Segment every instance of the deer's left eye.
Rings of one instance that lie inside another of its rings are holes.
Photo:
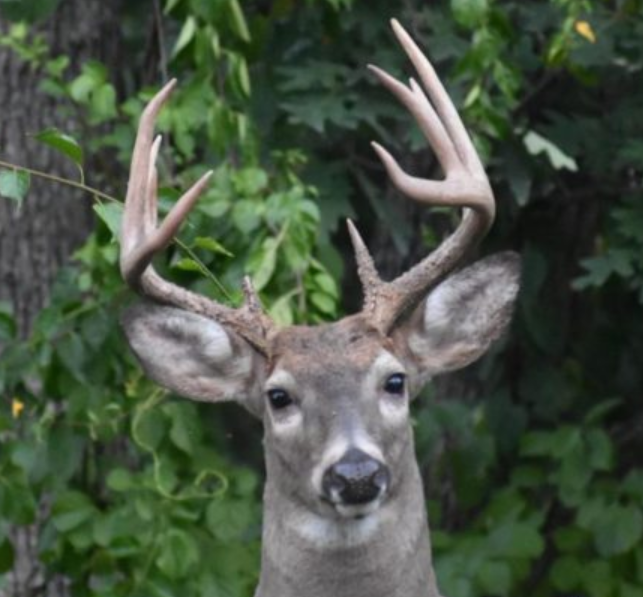
[[[387,393],[399,395],[404,394],[405,388],[405,375],[402,373],[395,373],[388,377],[384,385],[384,389]]]
[[[278,410],[283,409],[291,405],[294,402],[286,390],[278,388],[267,390],[267,396],[270,403],[273,409]]]

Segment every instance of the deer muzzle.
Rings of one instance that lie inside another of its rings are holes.
[[[322,489],[324,499],[334,505],[339,513],[357,516],[368,514],[376,508],[383,498],[388,488],[390,476],[388,469],[384,464],[361,450],[353,448],[346,452],[342,458],[327,469],[324,473],[322,480]]]

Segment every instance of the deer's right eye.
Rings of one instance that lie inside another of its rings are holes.
[[[293,403],[293,401],[288,392],[282,389],[277,388],[268,390],[267,395],[270,404],[273,409],[277,410],[285,408]]]

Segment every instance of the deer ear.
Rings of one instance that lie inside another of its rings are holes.
[[[259,393],[257,389],[260,382],[263,357],[238,335],[211,319],[179,309],[143,303],[127,309],[121,321],[131,348],[141,363],[147,375],[162,386],[180,395],[202,401],[217,401],[236,400],[256,414],[259,407],[253,401]]]
[[[509,323],[519,286],[520,260],[518,254],[507,252],[485,258],[446,279],[429,294],[406,327],[401,330],[422,379],[435,374],[459,369],[478,359],[504,331]]]

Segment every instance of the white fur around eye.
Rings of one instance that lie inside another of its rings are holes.
[[[301,410],[297,403],[295,403],[281,410],[275,410],[270,407],[266,408],[273,430],[276,435],[283,436],[291,435],[299,430],[303,423],[303,415]],[[294,377],[287,371],[283,369],[277,369],[268,379],[265,385],[264,394],[273,389],[282,389],[288,392],[293,397],[295,393],[296,383]],[[263,398],[267,401],[267,396]]]
[[[383,389],[387,379],[392,375],[398,373],[405,374],[405,369],[398,359],[387,351],[382,351],[375,360],[367,377],[366,384],[367,395],[374,395],[379,397],[378,406],[381,415],[385,422],[393,425],[397,425],[406,421],[408,417],[409,408],[408,387],[407,388],[408,379],[405,379],[405,390],[403,394],[397,395],[389,394]]]
[[[380,400],[379,405],[380,414],[381,414],[385,422],[395,425],[403,423],[408,419],[409,409],[409,405],[408,390],[402,395],[386,395]]]

